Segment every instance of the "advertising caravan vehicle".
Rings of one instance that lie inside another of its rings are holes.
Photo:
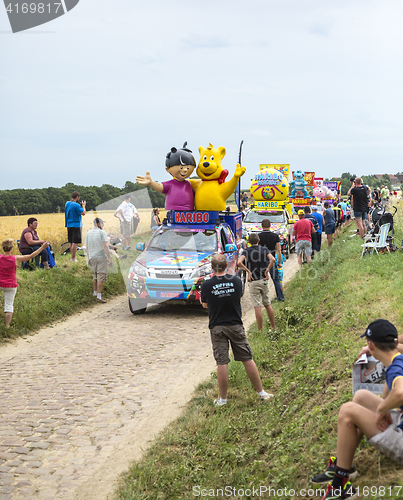
[[[288,259],[290,252],[295,248],[295,243],[292,234],[292,225],[294,221],[292,217],[292,206],[288,198],[289,188],[288,180],[289,164],[260,164],[259,171],[252,180],[250,190],[251,196],[254,200],[253,208],[246,215],[243,221],[243,236],[245,240],[253,232],[262,232],[262,220],[269,219],[271,223],[270,229],[279,235],[282,252]]]
[[[238,273],[245,285],[245,274],[237,271],[237,262],[240,249],[243,244],[242,237],[242,213],[233,214],[225,212],[203,211],[180,211],[172,210],[167,214],[168,218],[160,228],[155,231],[148,244],[138,243],[136,248],[142,251],[130,268],[127,284],[130,311],[134,314],[144,313],[148,303],[156,303],[172,300],[199,301],[201,283],[212,276],[211,259],[214,253],[223,253],[228,261],[228,274]]]

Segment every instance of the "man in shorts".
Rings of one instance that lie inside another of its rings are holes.
[[[77,262],[76,255],[77,249],[77,245],[82,243],[82,216],[86,214],[86,200],[79,204],[80,197],[80,193],[76,191],[73,191],[71,200],[65,203],[65,227],[67,228],[68,236],[68,242],[70,243],[71,261],[73,262]]]
[[[328,468],[332,467],[333,480],[329,485],[326,493],[322,500],[333,500],[353,497],[356,493],[349,480],[352,468],[352,463],[355,452],[362,438],[366,436],[369,443],[390,458],[403,465],[403,356],[398,349],[398,334],[395,326],[386,320],[378,319],[369,325],[362,337],[366,338],[370,354],[383,363],[386,368],[385,376],[386,380],[381,398],[368,390],[358,390],[355,394],[352,401],[341,406],[338,417],[337,457]],[[312,482],[318,482],[319,475],[312,478]]]
[[[115,211],[114,216],[120,219],[120,229],[122,240],[122,247],[125,251],[131,249],[132,222],[133,217],[138,221],[139,217],[137,210],[131,202],[131,194],[124,194],[124,200]]]
[[[259,237],[256,233],[252,233],[249,238],[250,247],[244,250],[238,262],[238,266],[245,270],[248,276],[249,288],[251,300],[254,307],[258,330],[263,330],[263,320],[261,306],[265,307],[271,326],[275,330],[275,322],[274,313],[270,300],[268,279],[270,271],[275,264],[275,259],[267,248],[259,245]]]
[[[307,262],[311,264],[312,246],[312,234],[314,234],[315,230],[311,220],[305,218],[305,214],[304,210],[300,209],[298,213],[299,220],[294,224],[293,233],[296,239],[296,250],[298,262],[301,268],[302,266],[302,255],[304,248],[306,254]]]
[[[351,195],[352,204],[356,225],[359,234],[363,239],[366,232],[366,228],[365,221],[367,217],[368,197],[368,190],[366,186],[362,185],[362,179],[359,177],[357,177],[354,182],[354,186],[352,186],[348,192],[348,195]]]
[[[214,356],[217,364],[217,377],[220,397],[214,401],[214,405],[221,406],[227,404],[227,394],[229,382],[228,372],[229,354],[229,343],[230,343],[235,360],[243,363],[248,377],[256,390],[261,400],[270,399],[274,395],[266,393],[263,389],[259,373],[256,365],[252,358],[252,352],[246,336],[242,321],[241,299],[242,293],[242,283],[239,277],[226,274],[227,260],[223,254],[215,254],[212,259],[211,264],[215,275],[202,284],[200,301],[203,307],[208,309],[210,333]]]
[[[107,301],[102,298],[103,283],[107,281],[108,264],[112,265],[111,255],[108,247],[109,241],[107,234],[103,229],[104,221],[99,218],[94,218],[94,228],[87,232],[86,239],[86,247],[88,262],[92,269],[93,275],[93,295],[96,299],[98,303],[104,303]]]

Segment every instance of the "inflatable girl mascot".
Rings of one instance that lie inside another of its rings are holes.
[[[152,180],[149,172],[144,176],[137,176],[136,181],[139,185],[149,186],[155,190],[160,192],[166,194],[165,207],[166,210],[171,210],[194,211],[194,189],[200,181],[198,180],[187,180],[192,174],[196,166],[196,162],[191,150],[186,148],[188,142],[185,142],[182,149],[171,148],[166,157],[165,165],[166,171],[172,175],[173,179],[160,183]]]

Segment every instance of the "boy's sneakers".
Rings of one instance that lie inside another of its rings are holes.
[[[214,400],[214,405],[219,406],[225,405],[227,404],[227,400],[220,397],[219,399]]]
[[[333,488],[329,482],[328,488],[325,495],[321,500],[330,500],[349,499],[354,498],[357,494],[356,490],[352,485],[350,481],[346,481],[343,487],[339,488]]]
[[[336,464],[336,457],[330,457],[327,467],[325,471],[312,477],[311,482],[318,484],[324,483],[328,483],[328,482],[333,480],[335,474]],[[355,478],[358,474],[354,466],[353,465],[350,471],[349,479]]]

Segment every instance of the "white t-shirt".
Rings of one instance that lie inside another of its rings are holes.
[[[118,214],[119,219],[123,222],[124,221],[130,222],[133,216],[133,214],[138,214],[138,213],[135,207],[132,203],[128,203],[124,200],[119,206],[117,210],[121,210],[123,214],[123,219],[120,211]]]

